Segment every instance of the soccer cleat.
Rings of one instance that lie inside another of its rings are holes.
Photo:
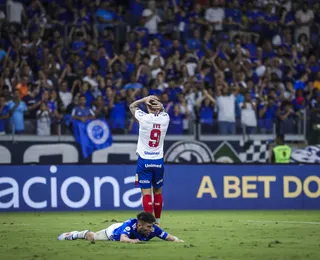
[[[73,235],[79,232],[77,231],[70,231],[72,232],[62,233],[62,234],[58,236],[57,240],[73,240],[78,239],[73,236]]]

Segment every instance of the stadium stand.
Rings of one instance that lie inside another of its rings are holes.
[[[86,99],[86,106],[91,108],[97,117],[106,118],[114,134],[137,134],[138,128],[137,123],[130,115],[127,105],[138,98],[149,95],[159,95],[171,119],[169,134],[190,134],[194,129],[194,124],[200,124],[202,134],[268,133],[301,134],[305,128],[312,132],[320,130],[320,40],[320,5],[318,1],[295,1],[287,0],[265,1],[224,0],[204,1],[177,0],[165,1],[140,1],[40,0],[6,1],[0,2],[0,94],[3,98],[0,107],[0,134],[15,131],[28,134],[55,135],[61,131],[66,134],[71,133],[68,117],[83,95]],[[15,107],[11,120],[3,116]],[[26,112],[23,103],[29,108]],[[16,106],[18,99],[23,100]]]

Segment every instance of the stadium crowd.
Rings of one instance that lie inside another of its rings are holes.
[[[264,133],[272,133],[275,125],[279,133],[301,133],[301,122],[306,116],[313,122],[320,121],[320,7],[319,1],[268,0],[216,0],[210,1],[172,0],[168,1],[56,0],[37,0],[9,1],[0,0],[0,133],[35,133],[39,135],[57,134],[57,124],[68,125],[71,117],[84,121],[94,117],[107,119],[113,133],[137,134],[138,124],[130,115],[128,105],[136,99],[149,95],[159,95],[171,119],[168,134],[190,133],[195,122],[201,124],[202,132],[207,134]]]

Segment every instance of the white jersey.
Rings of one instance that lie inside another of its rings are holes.
[[[139,135],[137,147],[137,152],[140,157],[144,159],[159,159],[163,158],[163,149],[164,141],[169,124],[170,118],[168,114],[164,112],[159,113],[158,115],[145,113],[141,110],[136,110],[135,114],[135,118],[139,121]]]

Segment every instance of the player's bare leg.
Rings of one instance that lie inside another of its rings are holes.
[[[153,188],[154,200],[154,215],[156,220],[156,224],[159,225],[160,225],[160,220],[162,209],[163,202],[162,193],[162,187],[158,188]]]
[[[145,212],[153,213],[152,197],[151,193],[151,189],[141,189],[142,194],[143,198],[142,201],[143,199],[143,208]]]

